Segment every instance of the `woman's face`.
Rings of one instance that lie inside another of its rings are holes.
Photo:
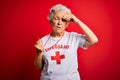
[[[53,31],[59,33],[64,31],[67,26],[69,22],[65,20],[65,19],[67,15],[67,13],[62,11],[60,12],[55,12],[55,13],[52,20],[50,22],[53,28]]]

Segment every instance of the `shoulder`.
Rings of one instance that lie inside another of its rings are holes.
[[[48,38],[49,38],[50,34],[48,34],[38,39],[37,42],[40,41],[41,41],[41,42],[43,45]]]
[[[41,38],[41,40],[44,40],[49,39],[47,38],[51,35],[49,34],[46,35]]]
[[[84,35],[77,32],[68,32],[69,35],[72,36],[76,37],[78,36],[82,36]]]

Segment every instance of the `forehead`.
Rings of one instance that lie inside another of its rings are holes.
[[[54,17],[62,17],[66,15],[67,13],[63,11],[58,11],[60,12],[55,12]]]

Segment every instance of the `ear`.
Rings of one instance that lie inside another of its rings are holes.
[[[52,26],[53,25],[52,20],[49,20],[50,25]]]

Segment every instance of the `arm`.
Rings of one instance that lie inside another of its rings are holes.
[[[37,70],[42,70],[43,66],[43,62],[42,53],[43,47],[41,41],[37,41],[35,45],[34,45],[36,49],[36,55],[34,60],[34,64]]]
[[[72,15],[73,22],[77,23],[82,30],[86,36],[86,43],[85,41],[84,47],[88,47],[98,42],[98,39],[91,29],[80,20],[74,15]]]

